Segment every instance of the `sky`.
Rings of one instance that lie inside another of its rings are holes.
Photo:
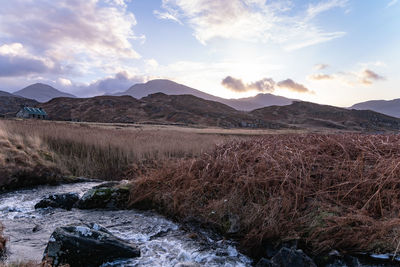
[[[0,90],[12,92],[36,82],[46,83],[60,90],[80,96],[90,96],[108,94],[124,91],[134,84],[158,78],[169,79],[220,97],[229,98],[249,97],[264,92],[302,100],[345,107],[367,100],[400,98],[400,0],[162,0],[0,0]]]

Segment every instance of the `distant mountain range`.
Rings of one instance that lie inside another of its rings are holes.
[[[60,91],[56,89],[49,85],[40,83],[36,83],[28,86],[20,90],[13,93],[15,95],[25,97],[23,98],[33,99],[39,102],[46,102],[54,98],[61,97],[77,97],[73,95],[63,92]]]
[[[225,104],[238,110],[249,111],[258,108],[274,105],[282,106],[283,105],[288,105],[292,103],[294,99],[289,99],[284,97],[271,94],[259,94],[253,97],[237,99],[227,99],[208,94],[201,91],[169,80],[161,79],[157,79],[143,83],[135,84],[126,91],[112,94],[116,96],[129,95],[137,99],[140,99],[149,95],[160,92],[169,95],[191,95],[208,100],[219,102]]]
[[[227,127],[233,128],[302,129],[321,129],[359,131],[400,131],[400,119],[395,118],[372,111],[365,111],[353,110],[305,102],[298,102],[285,106],[272,106],[254,110],[250,112],[240,111],[221,103],[204,99],[191,95],[168,95],[161,93],[155,93],[139,100],[129,96],[101,96],[89,98],[57,98],[39,105],[47,111],[52,120],[74,120],[94,122],[134,123],[177,124],[187,125]]]
[[[351,108],[359,110],[371,110],[384,114],[391,116],[400,118],[400,99],[395,99],[393,100],[375,100],[363,102],[353,105]]]

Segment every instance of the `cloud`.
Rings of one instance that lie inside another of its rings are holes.
[[[131,75],[126,71],[122,71],[117,73],[113,76],[108,77],[97,80],[87,85],[71,85],[68,91],[77,91],[80,95],[91,96],[95,95],[112,94],[119,92],[125,91],[126,90],[133,85],[137,83],[141,83],[147,81],[147,77],[138,75]]]
[[[322,70],[327,68],[330,66],[327,64],[316,64],[315,66],[314,64],[314,69],[317,70]]]
[[[296,6],[290,1],[241,0],[163,0],[162,5],[163,11],[156,11],[154,12],[157,17],[163,19],[169,19],[189,25],[194,31],[194,35],[201,43],[205,44],[211,40],[217,38],[233,39],[257,42],[284,44],[284,48],[288,50],[293,50],[338,38],[346,34],[342,31],[330,32],[325,32],[311,21],[314,17],[323,12],[338,7],[344,7],[348,0],[341,0],[321,1],[315,5],[311,5],[305,10]]]
[[[233,91],[238,92],[245,92],[254,90],[260,92],[270,92],[274,91],[275,83],[271,78],[265,78],[255,82],[247,84],[244,84],[242,80],[241,79],[237,79],[230,76],[228,76],[222,80],[221,84],[225,87]]]
[[[358,71],[344,71],[331,74],[324,74],[320,73],[309,75],[307,78],[310,80],[316,81],[329,80],[342,82],[342,83],[353,87],[355,86],[364,85],[368,86],[372,84],[377,81],[381,81],[386,79],[385,77],[369,69],[366,68]]]
[[[308,76],[308,79],[311,80],[319,81],[320,80],[332,80],[336,78],[332,75],[319,73],[320,74],[313,74]]]
[[[266,92],[270,93],[276,91],[277,87],[300,93],[310,93],[311,91],[303,85],[296,83],[292,79],[288,79],[281,81],[277,83],[271,78],[264,78],[255,82],[245,84],[242,80],[229,76],[228,76],[222,80],[221,84],[225,87],[235,92],[239,92],[256,91],[266,93]]]
[[[76,73],[81,73],[88,69],[103,68],[111,64],[118,64],[122,60],[139,58],[140,56],[132,46],[132,41],[141,38],[133,33],[133,27],[137,24],[134,15],[128,11],[124,0],[60,0],[56,1],[48,0],[13,0],[2,6],[0,10],[0,42],[19,43],[32,54],[60,65],[77,67]]]
[[[390,7],[398,3],[398,0],[391,0],[387,5],[387,7]]]
[[[316,4],[310,4],[307,10],[307,12],[308,18],[312,18],[318,15],[323,12],[327,11],[334,8],[343,8],[347,5],[348,1],[349,0],[331,0],[327,1],[322,1]]]
[[[368,69],[365,69],[359,73],[359,79],[361,83],[367,85],[371,85],[374,81],[385,80],[385,77],[382,76],[373,71]]]
[[[277,86],[283,88],[288,89],[288,90],[300,93],[306,93],[311,91],[303,85],[300,84],[295,82],[291,79],[287,79],[282,81],[281,81],[277,83]]]
[[[13,43],[9,44],[5,44],[0,46],[0,77],[9,77],[24,76],[32,74],[40,74],[50,72],[54,72],[59,71],[58,66],[53,62],[37,56],[32,55],[26,50],[22,44],[18,43]]]

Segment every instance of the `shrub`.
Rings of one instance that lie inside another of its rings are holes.
[[[299,239],[304,249],[316,254],[335,249],[345,252],[351,252],[364,250],[380,252],[387,251],[395,252],[399,242],[400,216],[400,135],[363,135],[359,134],[319,135],[308,135],[273,135],[249,140],[233,141],[216,146],[214,150],[195,159],[183,160],[143,176],[133,182],[131,197],[132,207],[152,207],[165,214],[182,218],[192,218],[214,225],[222,232],[226,234],[232,222],[230,217],[238,217],[240,229],[236,236],[240,241],[243,248],[255,257],[264,242],[281,242],[285,240]]]

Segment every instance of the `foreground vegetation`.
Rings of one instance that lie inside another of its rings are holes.
[[[229,237],[238,239],[244,251],[255,257],[259,256],[265,243],[298,240],[301,247],[315,256],[336,249],[343,252],[368,251],[397,253],[399,247],[400,213],[400,135],[326,134],[283,134],[249,138],[246,133],[204,130],[185,128],[180,129],[152,127],[35,121],[0,121],[0,184],[32,185],[36,183],[49,183],[64,175],[83,176],[108,180],[131,179],[131,207],[152,208],[166,215],[181,220],[192,219],[214,228]],[[0,251],[5,243],[0,226]]]
[[[254,256],[261,252],[264,242],[281,242],[287,240],[299,240],[302,248],[315,255],[335,249],[345,252],[364,251],[387,252],[397,252],[399,241],[400,219],[398,215],[400,210],[400,136],[392,135],[374,135],[344,134],[342,135],[272,135],[250,140],[234,141],[219,145],[210,153],[206,153],[195,159],[185,160],[156,171],[133,181],[131,198],[133,207],[152,207],[165,214],[182,219],[191,218],[213,225],[225,234],[232,234],[232,223],[240,227],[233,233],[241,242],[242,248]]]

